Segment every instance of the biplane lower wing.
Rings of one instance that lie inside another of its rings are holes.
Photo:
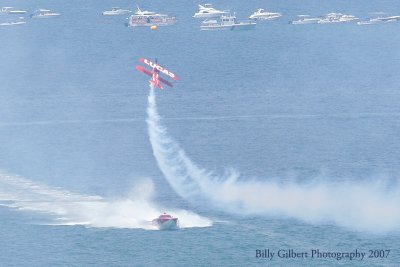
[[[152,76],[152,72],[143,68],[142,66],[136,66],[136,68],[137,70],[142,72],[149,76]]]
[[[158,77],[159,81],[171,87],[173,87],[173,84],[166,80],[160,77]]]

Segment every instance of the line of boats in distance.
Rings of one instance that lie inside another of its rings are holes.
[[[220,10],[216,9],[210,4],[206,4],[202,5],[198,5],[199,9],[200,10],[193,15],[194,18],[206,19],[202,23],[200,27],[201,30],[237,30],[254,29],[257,20],[275,20],[283,15],[280,13],[276,13],[268,12],[261,8],[251,14],[248,21],[238,22],[234,12],[233,16],[229,10]],[[127,18],[126,26],[134,27],[143,26],[167,26],[174,25],[177,21],[176,17],[165,14],[161,14],[154,12],[145,10],[141,10],[139,6],[137,6],[137,11],[132,15]],[[101,13],[105,16],[125,15],[132,12],[131,10],[119,8],[120,7],[114,7],[110,10]]]
[[[192,17],[196,19],[202,19],[200,27],[201,30],[243,30],[254,29],[258,21],[269,21],[278,19],[282,17],[282,14],[277,12],[269,12],[262,8],[259,8],[249,16],[248,20],[244,21],[238,21],[236,17],[236,13],[231,14],[230,10],[222,10],[214,8],[212,4],[198,4],[198,10]],[[382,16],[365,20],[361,20],[353,15],[338,13],[330,13],[324,16],[314,17],[310,17],[310,15],[298,15],[298,19],[288,22],[291,24],[321,24],[338,23],[355,22],[359,25],[378,24],[378,23],[400,21],[400,16],[390,16],[386,17]],[[156,13],[152,11],[142,10],[137,6],[136,12],[127,18],[126,26],[134,27],[147,26],[153,29],[157,29],[157,26],[169,26],[177,23],[176,17],[165,14]],[[106,16],[123,15],[133,12],[131,10],[115,7],[108,11],[104,11],[102,14]]]
[[[257,23],[261,21],[269,21],[281,18],[283,14],[276,12],[270,12],[260,7],[248,17],[248,20],[242,21],[238,21],[236,17],[236,13],[228,10],[221,10],[214,8],[212,4],[198,4],[198,11],[194,13],[193,18],[202,20],[200,27],[201,30],[243,30],[254,29]],[[400,16],[384,16],[384,13],[375,13],[375,17],[362,20],[351,14],[333,13],[329,13],[324,16],[312,17],[309,15],[299,15],[296,20],[289,21],[289,23],[294,25],[305,24],[330,24],[356,22],[359,25],[366,25],[400,21]],[[176,24],[177,20],[175,16],[153,12],[154,11],[141,10],[138,5],[136,12],[127,18],[126,26],[133,27],[149,27],[154,30],[159,26],[170,26]],[[0,15],[8,15],[3,17],[12,18],[5,21],[0,17],[0,26],[10,26],[27,24],[24,16],[28,11],[17,9],[13,7],[0,7]],[[50,18],[62,15],[47,9],[38,9],[29,16],[32,18]],[[105,16],[112,16],[131,14],[132,10],[114,7],[110,10],[101,13]],[[16,19],[14,15],[20,15]]]
[[[22,25],[26,24],[26,22],[25,17],[24,17],[20,15],[25,15],[28,11],[15,9],[14,7],[1,7],[0,12],[1,17],[5,16],[3,15],[9,15],[4,17],[8,18],[7,19],[7,21],[1,22],[0,21],[0,26],[7,26]],[[35,11],[29,16],[30,18],[39,19],[57,17],[61,15],[62,14],[52,12],[51,10],[45,9],[39,9]],[[15,15],[19,15],[20,16],[16,19],[12,17]]]
[[[268,12],[261,8],[257,9],[254,13],[249,16],[249,20],[239,22],[236,17],[236,13],[231,14],[230,10],[219,10],[214,8],[211,4],[206,4],[202,5],[198,5],[199,10],[193,15],[193,19],[194,18],[206,19],[201,22],[200,29],[203,30],[245,30],[254,29],[256,25],[256,20],[273,20],[278,18],[283,15],[280,13],[276,13]]]
[[[192,18],[217,18],[225,15],[229,15],[231,13],[230,10],[220,10],[216,9],[211,5],[213,4],[206,4],[200,5],[201,4],[198,5],[199,11],[194,14]],[[249,19],[256,20],[273,20],[278,18],[282,16],[282,14],[280,13],[269,12],[262,8],[258,8],[256,11],[249,16]]]
[[[137,9],[135,13],[127,18],[126,26],[133,27],[137,27],[144,26],[142,27],[163,26],[168,26],[173,25],[177,22],[176,17],[165,14],[160,14],[152,11],[142,10],[137,4]],[[114,7],[110,10],[101,13],[105,16],[112,16],[125,15],[130,13],[134,11],[132,11],[127,9],[123,9],[118,7]]]
[[[329,13],[328,15],[313,18],[308,15],[298,15],[298,19],[288,22],[291,24],[312,24],[316,23],[320,24],[337,23],[342,23],[357,22],[358,25],[362,25],[375,24],[386,22],[393,22],[400,21],[400,16],[392,16],[384,17],[382,16],[374,18],[369,18],[362,21],[358,18],[353,15],[338,13]]]

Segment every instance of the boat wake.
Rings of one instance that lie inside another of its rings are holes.
[[[30,211],[48,214],[51,219],[51,224],[60,225],[85,225],[91,227],[137,228],[152,230],[156,228],[151,224],[151,220],[157,217],[166,209],[180,219],[180,228],[195,227],[204,227],[211,226],[212,222],[208,219],[186,210],[173,210],[159,207],[151,201],[154,189],[151,179],[144,179],[133,188],[129,197],[121,199],[106,199],[99,196],[82,195],[74,193],[58,188],[54,188],[19,177],[0,173],[0,205],[23,211]]]
[[[182,197],[190,201],[204,200],[217,208],[234,213],[253,215],[262,215],[290,217],[314,224],[334,224],[356,230],[378,232],[396,230],[400,228],[400,187],[381,180],[370,182],[343,182],[337,183],[324,180],[313,181],[306,184],[291,182],[286,183],[274,180],[262,181],[243,179],[237,171],[229,170],[223,175],[217,175],[199,167],[191,161],[182,148],[172,139],[167,135],[167,130],[162,124],[157,109],[154,88],[151,86],[148,98],[147,120],[149,137],[153,151],[159,167],[172,188]]]

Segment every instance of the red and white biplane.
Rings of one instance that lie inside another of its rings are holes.
[[[178,80],[178,77],[173,73],[161,66],[157,64],[157,59],[155,63],[149,60],[144,58],[140,58],[140,62],[144,63],[152,68],[152,71],[148,70],[141,66],[136,66],[136,69],[141,72],[146,74],[147,75],[152,77],[149,81],[152,85],[161,88],[159,89],[163,89],[163,85],[161,83],[165,84],[171,87],[173,87],[172,83],[159,76],[160,73],[164,74],[168,76],[174,80]]]

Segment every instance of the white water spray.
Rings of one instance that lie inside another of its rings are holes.
[[[325,181],[317,181],[307,184],[288,183],[284,184],[273,181],[260,181],[239,179],[241,174],[231,170],[225,175],[219,177],[197,166],[192,162],[183,149],[168,136],[166,128],[162,126],[157,110],[154,90],[151,86],[148,101],[147,118],[149,136],[153,151],[159,167],[167,180],[175,191],[184,198],[190,200],[206,199],[216,207],[236,213],[293,217],[311,223],[332,223],[358,230],[364,230],[376,232],[395,230],[400,229],[400,189],[398,185],[389,187],[385,182],[379,180],[375,182],[355,182],[337,183]]]
[[[153,193],[153,182],[149,179],[144,179],[133,188],[128,197],[119,199],[107,199],[97,196],[82,195],[36,183],[20,177],[0,173],[0,201],[1,205],[6,206],[20,210],[31,211],[48,214],[56,220],[54,224],[61,225],[86,225],[92,227],[138,228],[149,229],[155,229],[151,222],[152,219],[156,218],[164,211],[168,211],[174,216],[178,217],[182,228],[189,227],[205,227],[210,226],[212,222],[208,219],[191,212],[183,210],[175,210],[164,207],[164,208],[158,206],[151,200]]]

